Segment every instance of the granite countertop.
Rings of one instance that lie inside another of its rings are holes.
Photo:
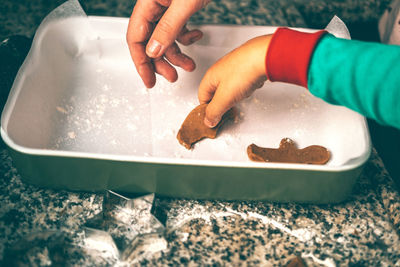
[[[378,154],[374,149],[349,199],[344,203],[325,205],[247,201],[225,201],[164,198],[153,194],[143,196],[123,195],[109,191],[101,193],[74,192],[41,188],[24,183],[14,165],[3,143],[0,149],[0,202],[0,259],[5,267],[14,264],[41,266],[54,265],[98,266],[121,265],[208,265],[219,266],[230,265],[271,266],[303,263],[309,266],[389,266],[400,265],[400,197],[393,180],[387,172]],[[353,7],[363,19],[377,18],[383,7],[382,1],[347,1],[345,7],[342,1],[332,1],[330,7],[318,1],[307,1],[308,5],[301,5],[302,1],[214,1],[192,18],[192,23],[222,23],[260,25],[284,25],[305,27],[322,20],[304,19],[306,12],[317,12],[329,15],[336,6],[345,16]],[[12,16],[1,33],[6,40],[0,44],[0,56],[7,64],[0,69],[2,93],[10,88],[12,80],[28,49],[32,32],[43,17],[43,10],[28,2],[22,7],[11,2],[6,4],[10,13],[17,8],[21,22]],[[89,14],[128,16],[133,4],[126,1],[110,1],[106,4],[95,1],[84,1],[83,5]],[[20,16],[28,8],[31,16]],[[27,21],[37,23],[28,26]]]

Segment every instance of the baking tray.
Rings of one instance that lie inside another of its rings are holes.
[[[196,71],[189,73],[178,70],[179,80],[172,84],[159,77],[156,86],[149,90],[144,87],[132,63],[125,39],[128,18],[87,17],[91,30],[90,37],[82,28],[82,18],[70,18],[47,24],[37,32],[31,49],[15,80],[1,118],[1,136],[9,148],[14,162],[23,180],[36,185],[60,189],[91,191],[112,190],[122,192],[146,193],[153,192],[165,196],[207,199],[289,201],[323,203],[339,202],[346,199],[370,154],[371,146],[368,130],[364,117],[346,108],[329,104],[311,95],[305,88],[281,83],[267,83],[250,97],[238,105],[239,120],[224,127],[216,139],[206,139],[196,144],[193,150],[186,150],[176,139],[176,134],[187,114],[198,104],[197,88],[206,70],[221,56],[252,37],[275,32],[276,27],[260,26],[205,25],[196,26],[204,32],[204,38],[198,43],[181,49],[194,58],[197,64]],[[293,138],[300,148],[315,144],[327,147],[332,153],[332,159],[324,166],[297,164],[251,162],[247,157],[246,146],[252,143],[267,147],[277,147],[283,137]]]

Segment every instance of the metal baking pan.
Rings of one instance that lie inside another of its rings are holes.
[[[155,88],[146,90],[134,68],[125,40],[128,18],[88,17],[86,21],[90,27],[90,35],[82,26],[82,18],[70,18],[47,24],[37,32],[31,49],[15,80],[1,118],[1,136],[9,148],[16,167],[24,180],[40,186],[71,190],[100,191],[108,189],[123,192],[147,193],[152,192],[166,196],[208,199],[288,201],[322,203],[340,202],[346,199],[370,154],[371,146],[368,130],[364,117],[346,108],[332,105],[312,96],[305,88],[281,83],[267,83],[252,96],[238,105],[239,120],[224,127],[216,139],[206,139],[196,144],[193,150],[186,150],[176,139],[176,134],[187,114],[198,104],[197,88],[205,71],[221,56],[252,37],[275,32],[276,27],[258,26],[199,25],[205,36],[198,44],[183,48],[184,52],[192,56],[198,65],[196,71],[189,73],[178,71],[179,81],[171,84],[159,77]],[[287,137],[294,139],[300,148],[310,145],[323,145],[331,151],[332,158],[326,165],[318,166],[313,165],[251,162],[247,157],[246,148],[251,143],[267,147],[277,147],[281,139]]]

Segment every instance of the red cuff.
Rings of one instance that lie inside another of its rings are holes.
[[[270,81],[277,81],[290,83],[302,86],[307,88],[307,82],[308,68],[312,54],[316,45],[322,36],[328,32],[323,30],[313,33],[307,33],[289,29],[287,28],[278,28],[274,34],[269,45],[265,61],[267,76]]]

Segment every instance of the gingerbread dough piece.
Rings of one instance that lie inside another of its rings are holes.
[[[183,123],[177,135],[177,138],[180,144],[182,144],[186,149],[191,149],[192,145],[198,141],[204,138],[209,138],[213,139],[216,137],[218,130],[225,121],[230,120],[235,118],[236,113],[232,108],[224,114],[219,124],[213,128],[209,128],[204,124],[205,110],[208,104],[201,104],[191,111]]]
[[[280,145],[278,149],[257,147],[258,146],[254,144],[249,145],[247,149],[247,153],[249,158],[253,161],[266,162],[274,162],[295,163],[314,164],[321,165],[325,164],[329,161],[330,157],[330,153],[325,147],[316,145],[309,146],[302,149],[298,149],[295,144],[294,141],[288,138],[281,139]]]
[[[287,267],[306,267],[306,266],[303,260],[300,256],[296,256],[296,257],[290,260],[286,266]]]

